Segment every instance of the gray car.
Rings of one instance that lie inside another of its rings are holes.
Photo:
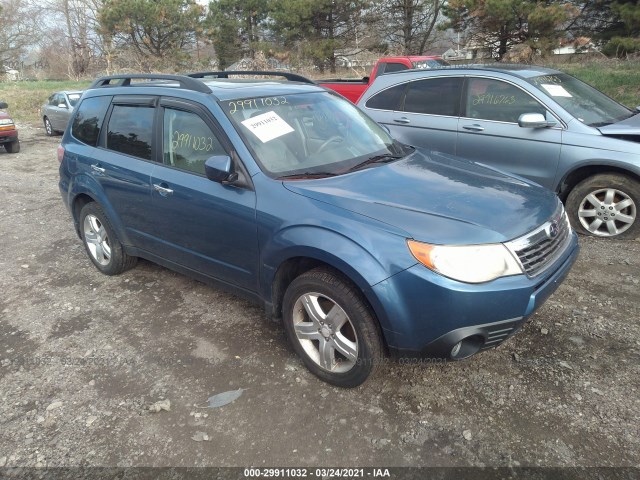
[[[52,94],[41,108],[41,113],[44,125],[47,135],[52,136],[64,132],[73,111],[83,92],[81,91],[63,91]]]
[[[581,233],[604,237],[635,238],[640,232],[638,209],[640,203],[640,112],[626,108],[595,89],[571,76],[556,70],[534,66],[510,65],[487,66],[472,66],[401,72],[379,76],[359,100],[358,105],[378,122],[388,127],[393,135],[402,142],[468,158],[530,179],[556,192],[565,203],[574,228]]]

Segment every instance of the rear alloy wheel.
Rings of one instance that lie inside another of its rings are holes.
[[[14,142],[4,144],[5,148],[8,153],[19,153],[20,151],[20,144],[19,140]]]
[[[137,257],[133,257],[126,254],[122,245],[119,241],[108,219],[100,206],[96,203],[92,202],[84,206],[81,211],[79,219],[82,239],[89,257],[96,267],[103,273],[107,275],[117,275],[133,267],[137,262]]]
[[[356,387],[362,383],[377,370],[383,359],[383,348],[380,334],[375,320],[358,290],[336,273],[326,268],[317,268],[301,275],[292,282],[286,291],[283,303],[285,331],[290,342],[309,370],[324,381],[340,387]]]
[[[566,202],[572,225],[578,232],[589,235],[622,239],[632,239],[637,237],[640,229],[640,223],[637,218],[640,201],[640,186],[637,182],[623,175],[615,174],[601,174],[588,178],[577,185],[570,193]]]
[[[44,117],[44,125],[46,133],[48,136],[52,136],[56,133],[55,132],[52,127],[50,120],[46,117]]]

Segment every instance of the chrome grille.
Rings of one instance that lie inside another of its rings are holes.
[[[528,276],[533,277],[545,271],[562,253],[565,249],[570,239],[571,228],[566,214],[561,203],[551,219],[535,230],[524,236],[506,243],[506,245],[518,259],[524,271]]]

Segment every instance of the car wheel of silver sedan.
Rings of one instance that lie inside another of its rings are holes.
[[[567,209],[573,226],[579,233],[601,237],[613,237],[621,239],[637,238],[640,228],[640,223],[638,219],[638,206],[640,206],[640,185],[632,179],[623,175],[615,174],[600,174],[586,179],[577,185],[570,193],[567,199]]]
[[[324,381],[342,387],[354,387],[360,385],[378,368],[383,358],[383,348],[378,326],[368,306],[355,287],[338,273],[326,268],[317,268],[299,276],[290,284],[285,294],[283,304],[285,330],[290,342],[309,370]]]
[[[50,121],[47,117],[44,117],[44,125],[46,133],[48,136],[52,136],[56,133],[55,132]]]
[[[92,202],[85,205],[81,210],[79,219],[81,236],[88,255],[93,264],[103,273],[107,275],[114,275],[119,274],[133,267],[137,261],[137,257],[133,257],[126,254],[122,245],[118,239],[107,217],[101,207],[96,202]]]

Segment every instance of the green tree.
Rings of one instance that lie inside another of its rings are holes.
[[[178,59],[185,57],[184,49],[194,44],[196,35],[202,29],[201,22],[205,10],[193,0],[106,0],[99,12],[98,17],[101,33],[124,45],[130,45],[141,57],[150,57],[157,60]]]
[[[559,38],[564,34],[564,26],[580,13],[573,4],[562,1],[492,0],[449,0],[445,12],[450,20],[446,26],[466,33],[476,43],[491,50],[495,58],[501,59],[511,46],[528,42],[532,47],[548,50],[554,46]]]
[[[610,27],[604,31],[604,36],[610,38],[603,51],[608,55],[623,56],[640,51],[640,2],[633,0],[619,0],[614,2],[610,5],[611,17]]]
[[[303,56],[310,58],[322,73],[328,64],[331,72],[335,72],[336,63],[335,56],[336,51],[353,44],[366,9],[371,3],[367,0],[273,0],[270,13],[271,25],[274,32],[288,48],[297,47]]]
[[[218,59],[220,68],[224,68],[245,55],[253,57],[258,46],[263,39],[263,32],[265,28],[265,21],[268,15],[268,2],[261,0],[215,0],[210,3],[207,18],[208,35],[212,40]]]

